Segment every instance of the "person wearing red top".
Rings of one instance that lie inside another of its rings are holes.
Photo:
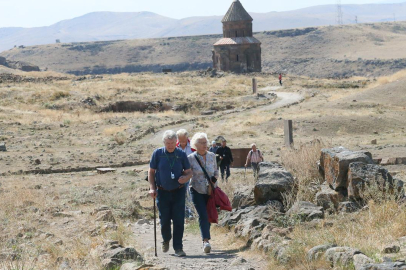
[[[280,72],[279,77],[279,82],[282,87],[282,75]]]

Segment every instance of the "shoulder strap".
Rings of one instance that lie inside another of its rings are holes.
[[[210,181],[210,178],[206,170],[205,169],[202,165],[198,157],[197,156],[196,154],[195,156],[194,154],[195,158],[202,169],[208,181]]]

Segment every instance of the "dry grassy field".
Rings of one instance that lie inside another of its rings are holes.
[[[343,80],[319,79],[288,75],[282,88],[274,75],[257,75],[260,97],[252,95],[251,76],[226,74],[220,77],[211,78],[198,72],[163,74],[150,73],[111,75],[82,79],[71,75],[64,79],[41,82],[0,82],[0,142],[5,142],[8,151],[0,153],[0,269],[101,269],[101,255],[105,241],[115,240],[124,246],[138,246],[142,239],[135,239],[132,226],[140,219],[151,219],[151,203],[147,198],[147,184],[143,181],[148,160],[153,150],[162,145],[161,138],[163,130],[186,128],[191,134],[201,131],[206,132],[211,140],[220,135],[227,138],[231,148],[249,147],[255,141],[268,161],[284,162],[302,182],[313,178],[319,148],[304,150],[308,143],[317,139],[326,146],[344,146],[353,150],[369,150],[375,159],[406,156],[406,107],[405,93],[406,71],[375,79],[358,77]],[[305,224],[296,226],[290,237],[296,240],[289,251],[295,259],[290,262],[289,269],[329,269],[327,265],[311,264],[305,260],[306,249],[331,240],[358,248],[372,257],[380,258],[379,251],[386,242],[406,235],[404,224],[405,211],[392,201],[381,204],[370,203],[369,210],[358,214],[327,217],[323,228],[310,227]],[[108,105],[120,101],[162,102],[164,109],[141,112],[100,112]],[[234,191],[254,181],[250,172],[247,179],[243,171],[235,169],[229,184],[222,187],[231,198]],[[285,149],[283,145],[283,122],[287,119],[293,119],[295,150]],[[240,255],[257,260],[267,258],[263,268],[287,269],[273,261],[269,255],[241,251]],[[238,246],[238,240],[226,235],[223,228],[216,228],[214,232],[220,245],[225,248],[232,243]],[[93,168],[117,166],[117,173],[99,175]],[[406,167],[400,165],[387,167],[399,177],[406,177]],[[63,77],[67,75],[51,73],[30,73],[29,77]],[[111,210],[114,220],[99,217],[97,211]],[[175,106],[186,108],[179,111],[171,110]],[[213,110],[212,115],[201,115],[208,110]],[[300,96],[299,101],[288,98]],[[275,101],[271,93],[279,95]],[[377,144],[370,143],[376,138]]]

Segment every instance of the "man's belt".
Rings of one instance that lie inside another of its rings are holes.
[[[169,192],[174,192],[184,187],[184,184],[180,185],[178,188],[171,190],[164,189],[162,186],[158,186],[157,189],[160,190],[166,191]]]

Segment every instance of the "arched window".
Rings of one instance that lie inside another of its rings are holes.
[[[236,37],[238,37],[238,31],[236,31],[235,34]]]

